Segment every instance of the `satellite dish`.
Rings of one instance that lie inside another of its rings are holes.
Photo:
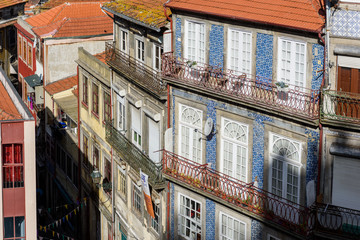
[[[214,126],[212,118],[208,118],[205,123],[204,134],[207,137],[212,133],[213,129],[213,124]]]

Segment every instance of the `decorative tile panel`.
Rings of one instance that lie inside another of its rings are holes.
[[[181,58],[182,56],[181,48],[182,42],[181,43],[182,35],[181,31],[182,27],[182,22],[181,18],[176,18],[175,31],[175,49],[176,57]]]
[[[209,65],[221,68],[223,68],[224,58],[223,60],[224,54],[223,55],[224,47],[224,27],[219,25],[212,25],[210,31],[209,37],[210,41],[209,46]]]
[[[354,11],[339,9],[335,10],[332,10],[330,19],[331,25],[331,34],[332,36],[343,37],[356,38],[360,38],[360,12],[358,11]]]
[[[216,225],[215,216],[215,202],[211,200],[207,199],[206,200],[206,238],[204,239],[209,240],[214,240],[215,238],[215,229]]]
[[[256,75],[260,77],[262,81],[271,82],[273,71],[272,72],[273,66],[273,35],[265,34],[261,33],[257,33],[256,46]]]
[[[317,181],[318,167],[318,157],[319,151],[318,153],[319,141],[319,132],[310,129],[306,129],[304,133],[308,136],[307,145],[307,152],[306,173],[306,183],[307,183],[312,180],[313,180]]]
[[[262,224],[259,221],[253,220],[251,222],[251,240],[259,240],[263,239],[262,236],[263,228]]]
[[[311,89],[314,90],[319,90],[322,82],[324,71],[323,73],[324,59],[324,48],[322,45],[318,44],[313,44],[312,47],[312,53],[313,57],[312,64],[312,76]]]

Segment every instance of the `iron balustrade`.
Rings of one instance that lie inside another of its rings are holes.
[[[272,110],[276,110],[282,113],[287,113],[292,116],[297,116],[309,120],[317,120],[319,116],[319,101],[320,95],[319,90],[311,90],[306,88],[286,84],[282,85],[277,85],[270,79],[257,76],[253,76],[235,71],[229,70],[224,70],[221,68],[174,57],[172,53],[165,53],[162,57],[162,74],[164,79],[171,79],[175,82],[179,82],[189,86],[195,86],[202,89],[223,95],[232,97],[247,104],[249,103],[255,106],[260,106],[266,109]]]
[[[316,212],[316,226],[314,226],[314,230],[328,234],[340,236],[347,239],[360,239],[360,211],[326,204],[317,203],[315,208]]]
[[[123,160],[129,164],[133,169],[139,172],[140,170],[149,176],[149,183],[155,188],[159,188],[163,187],[164,182],[162,176],[161,165],[157,165],[147,156],[138,148],[133,144],[121,133],[110,123],[106,123],[106,139],[113,148],[119,153]]]
[[[162,82],[161,73],[148,66],[144,62],[139,61],[127,54],[121,51],[115,47],[115,42],[113,43],[106,43],[105,50],[105,59],[108,64],[112,67],[118,70],[119,72],[127,77],[134,82],[138,84],[144,88],[154,93],[155,95],[160,96],[166,93],[166,86]]]
[[[313,223],[314,218],[310,217],[309,210],[305,207],[273,194],[229,176],[210,168],[206,165],[201,165],[195,162],[191,161],[176,154],[163,150],[163,172],[164,176],[169,176],[181,182],[185,185],[189,185],[197,189],[202,192],[212,195],[217,199],[225,201],[229,204],[246,210],[270,222],[302,236],[307,235],[309,228]]]
[[[356,124],[360,124],[360,94],[347,92],[338,91],[330,90],[324,90],[322,93],[321,117],[327,119],[340,121],[351,122]]]

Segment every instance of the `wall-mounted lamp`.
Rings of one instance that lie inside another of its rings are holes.
[[[107,183],[100,184],[101,178],[102,176],[100,172],[96,169],[94,169],[92,173],[90,175],[94,184],[96,184],[97,189],[98,188],[102,188],[101,187],[105,190],[110,190],[112,189],[112,185],[111,182]]]

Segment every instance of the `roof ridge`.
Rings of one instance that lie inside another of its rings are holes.
[[[316,0],[308,0],[316,11],[320,19],[324,22],[325,20],[324,16],[321,16],[319,12],[320,9],[322,9],[322,5]],[[316,2],[316,6],[314,6],[314,2]]]
[[[56,19],[65,8],[67,5],[68,7],[68,2],[66,2],[62,4],[56,7],[56,8],[59,7],[59,8],[62,7],[62,9],[58,11],[58,12],[50,21],[50,23],[54,22],[52,21]]]
[[[58,28],[55,29],[55,31],[52,36],[55,36],[66,23],[67,22],[71,21],[71,18],[65,17],[61,20],[61,22]]]
[[[9,113],[2,109],[0,109],[0,114],[4,113],[8,115],[9,115],[15,119],[19,118],[17,117],[19,116],[16,116],[11,113]]]

